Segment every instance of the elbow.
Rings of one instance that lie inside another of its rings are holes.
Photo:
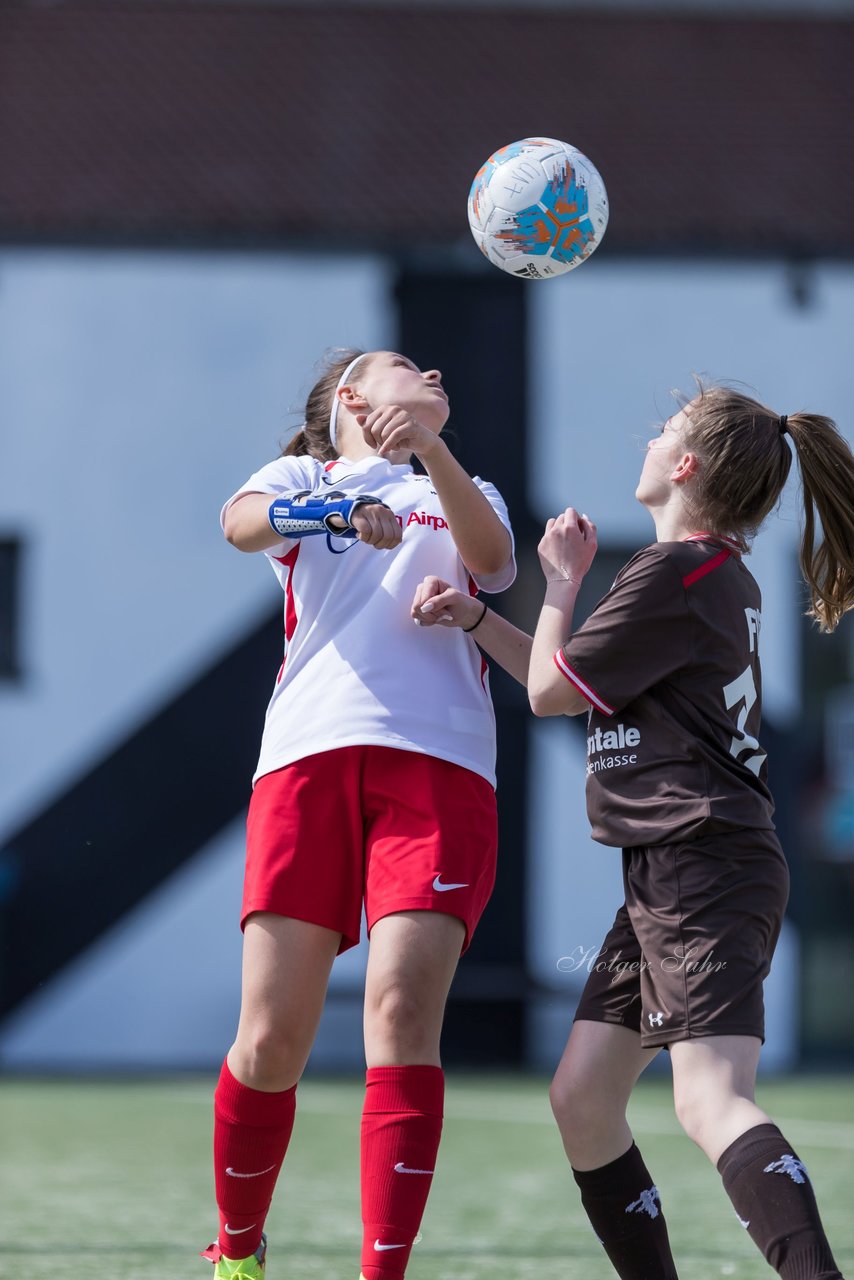
[[[246,537],[242,534],[239,525],[235,522],[226,520],[223,529],[224,536],[227,542],[241,552],[248,552],[254,549],[247,544]]]
[[[236,518],[235,503],[231,502],[226,508],[222,518],[222,530],[225,538],[232,546],[238,546],[237,542],[239,522]]]
[[[469,563],[467,559],[463,557],[467,567],[474,576],[492,577],[504,573],[511,564],[513,557],[513,550],[511,538],[506,529],[501,524],[499,538],[488,540],[479,547],[479,553],[476,559],[476,563]]]
[[[222,529],[226,541],[240,551],[249,552],[256,550],[259,543],[258,535],[259,531],[260,513],[257,509],[257,498],[261,497],[264,508],[264,517],[266,517],[266,496],[246,493],[237,495],[227,506],[222,516]],[[274,536],[270,527],[270,542]]]
[[[547,689],[541,690],[529,687],[529,703],[532,713],[537,717],[546,717],[561,714],[561,708],[555,705],[557,701],[553,692]]]
[[[504,555],[493,557],[487,557],[470,562],[466,561],[466,569],[477,579],[494,577],[505,572],[510,564],[511,557]]]
[[[530,709],[536,717],[573,716],[585,713],[589,710],[589,705],[584,697],[567,684],[558,684],[545,683],[541,688],[529,683],[528,689]]]
[[[492,558],[489,568],[485,572],[493,575],[505,573],[511,566],[513,558],[511,549],[505,548],[500,554]]]

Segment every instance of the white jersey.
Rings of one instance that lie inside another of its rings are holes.
[[[394,549],[380,551],[355,540],[325,534],[281,541],[265,551],[285,593],[284,621],[285,653],[267,711],[259,761],[254,779],[306,756],[351,745],[373,744],[431,755],[468,768],[495,784],[495,719],[488,687],[487,668],[473,639],[457,628],[415,627],[409,611],[416,588],[425,575],[437,575],[461,591],[469,591],[473,581],[459,556],[429,477],[416,474],[409,464],[394,464],[376,456],[324,464],[309,456],[281,457],[256,472],[225,505],[221,517],[240,494],[335,490],[350,496],[366,492],[386,502],[402,525],[403,541]],[[506,589],[516,576],[513,557],[502,572],[475,580],[476,588],[493,593]],[[495,487],[477,478],[473,479],[510,532],[506,506]]]

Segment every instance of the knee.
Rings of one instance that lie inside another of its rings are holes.
[[[704,1147],[710,1124],[714,1126],[720,1114],[720,1102],[711,1091],[682,1082],[674,1084],[674,1104],[677,1120],[687,1136],[699,1146]]]
[[[552,1112],[559,1126],[570,1125],[580,1108],[580,1092],[576,1086],[576,1082],[557,1073],[552,1080],[549,1090],[549,1099]]]
[[[281,1091],[289,1088],[297,1082],[303,1071],[311,1047],[291,1028],[266,1024],[259,1024],[241,1029],[229,1056],[240,1079],[250,1087],[268,1091]]]
[[[372,993],[366,1004],[366,1031],[369,1039],[376,1043],[380,1041],[392,1052],[408,1055],[431,1051],[438,1034],[429,1010],[416,992],[399,983],[390,983]]]
[[[583,1141],[595,1135],[600,1127],[601,1098],[594,1079],[585,1073],[565,1071],[557,1072],[550,1085],[549,1096],[552,1111],[561,1133],[566,1141]]]

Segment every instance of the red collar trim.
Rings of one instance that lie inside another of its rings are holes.
[[[690,535],[682,540],[686,542],[703,541],[710,542],[715,545],[725,547],[738,554],[741,554],[741,548],[735,540],[725,535],[718,535],[703,531]]]

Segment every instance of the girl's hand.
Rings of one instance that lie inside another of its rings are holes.
[[[411,609],[411,615],[416,625],[431,626],[438,623],[450,627],[465,627],[473,625],[483,610],[483,604],[475,598],[454,588],[439,578],[428,575],[417,587]]]
[[[382,405],[368,414],[356,414],[356,420],[362,430],[366,443],[377,449],[377,455],[382,457],[399,450],[414,454],[424,461],[439,447],[439,437],[436,433],[423,425],[404,409],[395,405]]]
[[[540,563],[547,582],[571,581],[579,586],[594,559],[597,548],[597,528],[586,515],[579,515],[574,508],[569,507],[557,517],[548,520],[544,534],[538,546]]]
[[[351,525],[357,532],[358,540],[377,549],[390,549],[396,547],[402,540],[402,528],[393,512],[387,507],[381,504],[364,504],[356,507],[350,518]]]

